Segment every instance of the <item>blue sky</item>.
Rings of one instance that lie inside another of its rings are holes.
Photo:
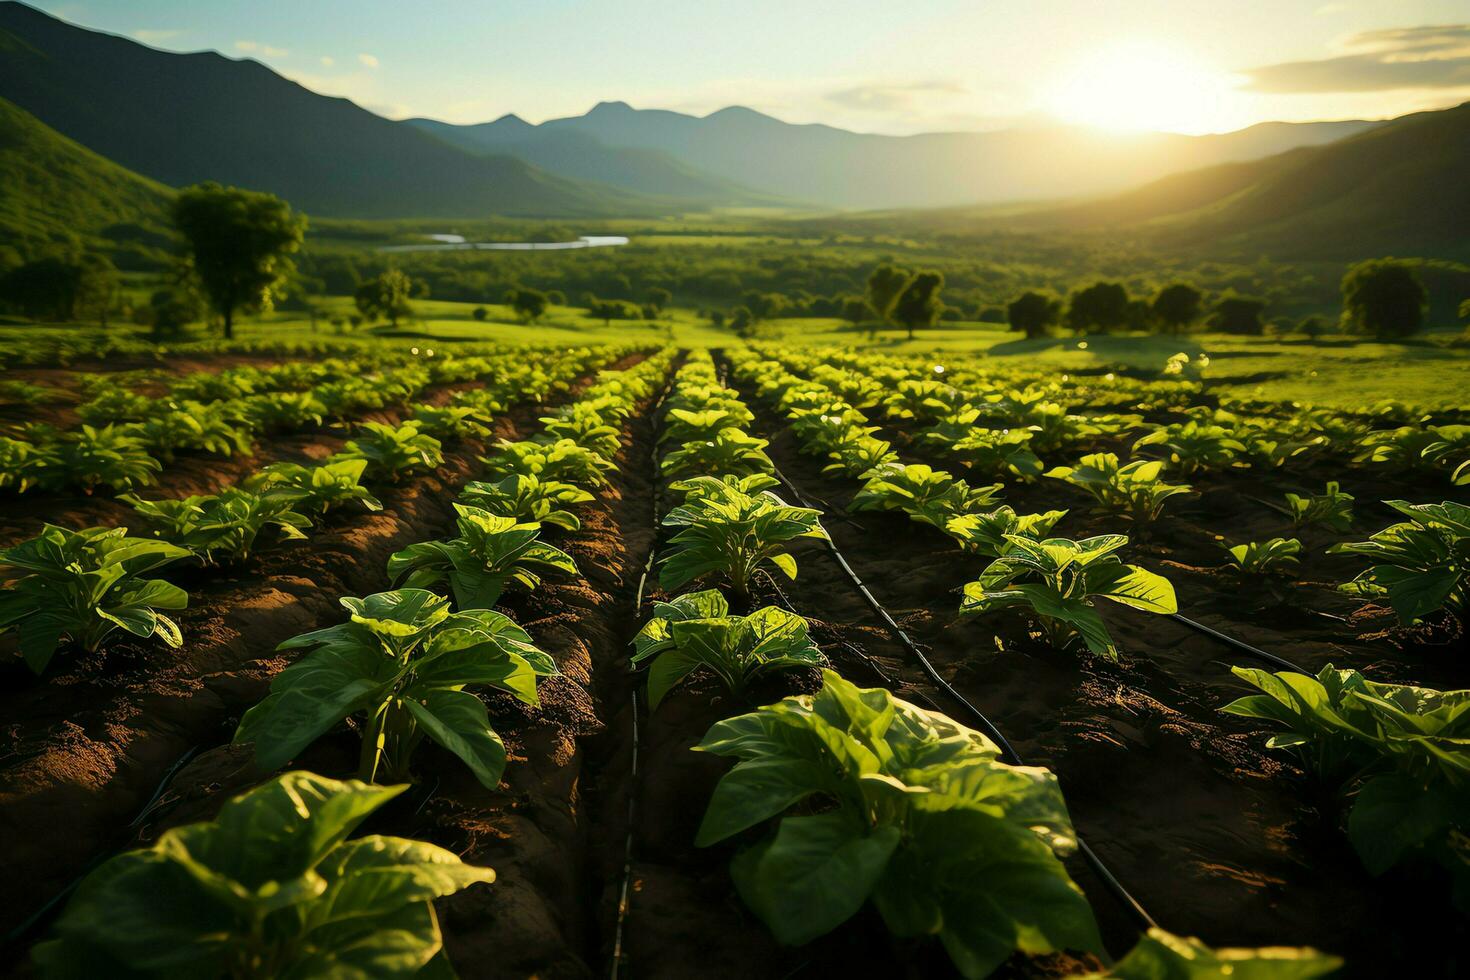
[[[990,128],[1051,116],[1121,128],[1221,131],[1268,119],[1381,117],[1470,99],[1470,30],[1464,0],[1211,0],[842,0],[601,0],[436,0],[414,4],[381,0],[43,0],[35,5],[76,23],[179,51],[214,49],[232,57],[252,57],[320,92],[346,96],[386,116],[428,115],[456,122],[484,121],[512,111],[532,121],[580,113],[602,99],[704,114],[729,104],[744,104],[795,122],[820,122],[877,132]]]

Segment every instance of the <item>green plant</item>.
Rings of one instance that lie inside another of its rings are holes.
[[[1267,741],[1268,747],[1292,752],[1326,781],[1340,785],[1350,804],[1346,819],[1349,838],[1368,871],[1375,876],[1404,861],[1419,858],[1437,862],[1449,872],[1455,884],[1455,905],[1470,913],[1470,855],[1466,845],[1470,825],[1470,690],[1446,691],[1371,682],[1355,670],[1338,670],[1330,665],[1315,676],[1235,667],[1234,673],[1264,693],[1246,696],[1222,708],[1227,713],[1273,723],[1284,730]]]
[[[561,550],[538,540],[541,528],[538,523],[519,523],[515,517],[500,517],[480,508],[456,503],[458,538],[416,543],[390,556],[386,569],[391,583],[403,580],[406,587],[418,589],[449,585],[459,610],[492,608],[507,586],[516,585],[529,591],[539,587],[542,574],[577,575],[574,559]]]
[[[1133,461],[1123,466],[1115,453],[1097,453],[1083,456],[1076,467],[1056,467],[1046,472],[1045,476],[1063,480],[1085,491],[1093,497],[1103,509],[1129,518],[1142,527],[1156,520],[1168,499],[1191,492],[1190,486],[1169,484],[1161,479],[1162,461]]]
[[[12,488],[19,493],[25,493],[37,480],[39,467],[44,463],[44,458],[37,455],[35,445],[28,441],[0,436],[0,489]]]
[[[84,424],[80,429],[40,448],[35,470],[38,480],[51,489],[78,487],[90,495],[99,485],[122,491],[156,482],[156,475],[162,467],[159,461],[150,455],[140,439],[125,429],[110,425],[99,428]]]
[[[1014,534],[1004,537],[1010,548],[986,567],[977,581],[966,584],[959,614],[974,615],[1012,607],[1028,607],[1052,647],[1065,650],[1079,637],[1091,652],[1115,661],[1119,654],[1106,626],[1092,603],[1098,597],[1151,613],[1166,614],[1177,612],[1175,592],[1168,580],[1138,566],[1125,564],[1115,553],[1129,543],[1125,535],[1102,535],[1078,541],[1056,538],[1037,541]]]
[[[214,563],[221,552],[232,561],[239,562],[248,558],[260,533],[268,527],[275,527],[283,539],[305,539],[304,529],[311,526],[310,518],[295,509],[302,497],[298,491],[276,487],[257,492],[240,487],[229,487],[217,494],[151,501],[129,494],[120,495],[118,499],[129,504],[152,525],[156,535],[186,549],[209,563]]]
[[[1203,470],[1224,468],[1235,464],[1239,456],[1246,453],[1247,447],[1229,430],[1219,425],[1191,420],[1162,427],[1134,441],[1134,451],[1147,446],[1159,446],[1165,450],[1168,461],[1180,475],[1187,476]]]
[[[636,665],[648,663],[648,695],[650,709],[656,709],[668,692],[691,674],[702,670],[718,677],[734,697],[743,698],[752,682],[771,672],[795,668],[821,666],[827,661],[809,638],[805,619],[776,607],[765,607],[745,616],[731,616],[726,600],[716,589],[684,594],[668,602],[655,602],[653,618],[642,628],[633,641],[636,650],[631,662]]]
[[[619,428],[607,423],[597,406],[579,404],[566,407],[558,416],[542,418],[543,428],[538,441],[552,443],[565,439],[585,448],[591,449],[606,459],[613,459],[623,447]]]
[[[994,508],[1001,485],[972,487],[964,480],[954,478],[950,473],[920,464],[905,465],[895,462],[878,467],[866,475],[866,482],[849,504],[850,511],[883,510],[905,512],[912,520],[944,530],[951,519],[963,514],[985,512]]]
[[[360,483],[368,463],[363,459],[341,459],[314,466],[285,462],[269,464],[240,483],[243,489],[258,493],[277,489],[289,491],[298,508],[312,513],[322,514],[350,502],[358,501],[369,511],[381,511],[383,503]]]
[[[253,448],[252,430],[218,405],[204,405],[197,403],[185,403],[181,407],[158,413],[127,427],[128,433],[136,437],[151,451],[157,453],[164,462],[173,463],[177,451],[196,451],[226,456],[236,453],[247,455]]]
[[[1252,577],[1287,574],[1299,564],[1298,556],[1303,549],[1300,540],[1276,537],[1267,540],[1248,543],[1225,548],[1229,557],[1228,567],[1240,574]]]
[[[1369,541],[1333,544],[1328,550],[1329,554],[1355,554],[1374,562],[1353,581],[1340,587],[1343,592],[1369,598],[1386,598],[1402,623],[1407,625],[1440,608],[1448,609],[1464,626],[1470,622],[1470,506],[1448,501],[1438,504],[1411,504],[1400,499],[1384,502],[1410,520],[1390,526],[1370,536]]]
[[[1351,529],[1354,496],[1341,491],[1337,481],[1327,481],[1323,495],[1312,494],[1304,496],[1289,492],[1285,496],[1287,508],[1295,528],[1299,529],[1312,524],[1319,524],[1338,532],[1345,532]]]
[[[372,421],[363,423],[363,430],[331,460],[361,459],[367,462],[367,475],[373,479],[385,479],[396,482],[401,475],[423,469],[433,469],[444,462],[440,440],[421,431],[420,422],[409,420],[396,427]]]
[[[735,427],[722,428],[710,438],[692,438],[664,456],[660,464],[661,470],[667,477],[678,478],[724,474],[746,474],[756,472],[771,472],[775,467],[765,451],[769,441],[754,437]]]
[[[524,703],[536,706],[538,679],[558,673],[554,662],[509,618],[486,608],[450,614],[447,598],[423,590],[407,589],[339,600],[352,616],[348,622],[288,639],[277,649],[309,651],[273,677],[270,695],[244,713],[234,738],[235,743],[253,743],[257,763],[266,770],[277,769],[349,716],[359,718],[361,738],[359,778],[372,782],[381,776],[388,782],[407,780],[413,751],[427,737],[461,759],[484,787],[495,788],[507,762],[504,743],[491,726],[485,704],[465,687],[486,686],[506,691]]]
[[[293,431],[322,424],[329,408],[312,392],[274,392],[248,398],[244,404],[244,414],[254,428],[264,431]]]
[[[890,931],[900,937],[937,936],[962,976],[986,977],[1016,950],[1034,955],[1055,950],[1102,951],[1090,906],[1057,857],[1076,848],[1076,838],[1054,776],[1045,769],[1004,765],[992,741],[936,712],[924,711],[882,689],[860,689],[828,670],[820,694],[791,698],[715,724],[696,749],[739,759],[716,787],[695,842],[705,847],[776,819],[776,828],[733,858],[730,873],[743,900],[783,944],[802,944],[831,931],[871,901]]]
[[[1046,537],[1055,525],[1066,515],[1067,511],[1050,511],[1038,514],[1019,515],[1011,507],[1003,505],[994,511],[959,515],[948,520],[944,530],[967,550],[984,556],[999,557],[1010,549],[1007,535],[1016,535],[1038,541]]]
[[[567,507],[593,501],[594,497],[591,493],[572,484],[520,474],[512,474],[494,482],[471,482],[462,489],[459,498],[462,503],[479,508],[498,516],[574,531],[581,527],[580,519]]]
[[[42,978],[91,976],[276,978],[452,976],[432,900],[496,878],[492,870],[463,864],[454,853],[419,840],[375,835],[346,839],[364,819],[408,787],[376,787],[298,771],[286,773],[225,803],[215,820],[168,829],[153,846],[115,856],[86,876],[61,915],[52,938],[34,949],[34,964]]]
[[[936,444],[946,453],[962,463],[973,473],[996,479],[1012,476],[1028,478],[1040,475],[1043,470],[1042,462],[1028,447],[1033,434],[1027,429],[984,429],[962,422],[957,433],[940,430],[939,426],[921,433],[918,439]],[[967,411],[960,419],[969,416]]]
[[[1091,973],[1080,976],[1074,980],[1228,980],[1312,980],[1334,973],[1343,964],[1341,959],[1310,948],[1272,947],[1258,949],[1240,948],[1212,949],[1196,938],[1176,936],[1153,926],[1122,959],[1102,973]]]
[[[177,624],[160,610],[176,611],[186,608],[188,597],[182,589],[161,579],[143,578],[143,574],[190,555],[185,549],[160,541],[128,536],[126,528],[90,528],[74,532],[47,523],[39,536],[0,551],[5,589],[0,595],[0,630],[17,630],[20,654],[35,674],[44,671],[65,637],[92,653],[118,628],[141,638],[156,636],[175,649],[182,644],[182,635]]]
[[[418,423],[421,432],[442,441],[451,441],[469,439],[480,439],[489,435],[488,424],[493,420],[473,406],[447,406],[417,405],[411,419]]]
[[[489,475],[497,479],[512,475],[534,476],[544,481],[555,481],[587,486],[599,486],[606,482],[605,474],[615,469],[615,465],[593,450],[581,446],[569,439],[561,439],[549,444],[527,441],[512,442],[503,440],[499,445],[497,455],[482,458]]]
[[[750,582],[758,568],[768,563],[793,580],[797,572],[796,560],[786,549],[794,542],[804,539],[828,539],[817,510],[790,506],[768,490],[748,491],[753,484],[732,477],[722,480],[706,476],[673,484],[671,489],[686,492],[686,502],[667,513],[662,526],[681,529],[671,538],[668,552],[659,559],[659,585],[667,592],[709,575],[720,575],[729,582],[738,601],[744,604],[750,600]]]

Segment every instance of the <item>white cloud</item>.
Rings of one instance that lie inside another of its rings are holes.
[[[132,36],[137,40],[146,44],[157,44],[177,37],[184,33],[181,29],[140,29],[133,32]]]
[[[366,67],[372,69],[377,69],[380,63],[377,57],[368,53],[359,53],[357,57],[360,63]]]
[[[321,65],[325,67],[332,67],[335,63],[334,57],[326,56],[321,56],[320,61]]]
[[[237,40],[234,45],[237,50],[248,53],[257,54],[263,57],[274,58],[286,57],[290,53],[284,49],[248,40]]]

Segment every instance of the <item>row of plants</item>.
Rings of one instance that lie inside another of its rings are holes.
[[[156,483],[159,474],[180,452],[216,455],[250,454],[258,438],[335,423],[351,431],[353,418],[368,412],[401,408],[429,434],[441,438],[483,434],[486,419],[508,407],[505,394],[545,395],[553,380],[523,367],[553,355],[541,351],[508,370],[511,358],[467,357],[373,357],[327,365],[322,374],[312,366],[289,364],[270,369],[244,368],[180,378],[180,384],[219,396],[209,401],[172,394],[159,399],[142,395],[116,383],[81,407],[82,424],[70,432],[39,424],[27,425],[20,438],[0,437],[0,486],[21,494],[29,490],[93,492],[102,487],[127,490]],[[469,383],[484,378],[487,386],[454,391],[447,406],[412,405],[415,398],[432,386]],[[263,375],[279,386],[306,380],[306,388],[271,388],[254,375]]]
[[[1470,824],[1465,794],[1469,772],[1470,692],[1379,684],[1329,665],[1317,677],[1234,668],[1235,673],[1266,693],[1239,700],[1222,710],[1282,725],[1288,731],[1267,741],[1270,747],[1290,752],[1336,792],[1343,823],[1367,870],[1376,877],[1396,866],[1438,865],[1448,871],[1457,905],[1470,909]],[[900,475],[898,462],[888,462],[871,472],[852,509],[895,509],[947,532],[967,549],[994,558],[978,581],[964,587],[967,611],[982,612],[1014,605],[1026,607],[1050,644],[1060,649],[1080,637],[1094,653],[1114,653],[1101,621],[1067,605],[1068,598],[1093,595],[1094,583],[1123,592],[1106,597],[1155,612],[1169,611],[1157,576],[1123,564],[1112,553],[1128,539],[1110,534],[1079,542],[1043,538],[1067,512],[1016,515],[1007,509],[953,516],[968,493],[926,467]],[[1371,564],[1342,591],[1388,603],[1406,625],[1445,609],[1466,629],[1470,573],[1470,507],[1452,502],[1419,505],[1387,501],[1404,519],[1360,542],[1339,542],[1329,552],[1363,557]],[[803,432],[793,406],[803,406],[835,419],[852,411],[830,388],[788,373],[780,363],[738,354],[731,355],[744,377],[787,414],[800,440]],[[1263,575],[1295,561],[1301,545],[1292,538],[1233,546],[1229,559],[1242,574]],[[1330,483],[1323,495],[1289,495],[1287,508],[1296,522],[1319,522],[1344,530],[1352,498]],[[1093,465],[1079,479],[1101,493],[1120,482],[1107,466]],[[828,444],[803,440],[810,451],[830,451]]]
[[[362,339],[343,337],[302,338],[243,338],[226,340],[218,337],[169,343],[156,343],[115,331],[78,329],[74,327],[55,327],[26,326],[23,331],[24,341],[5,345],[0,351],[0,370],[42,366],[66,366],[81,361],[136,360],[163,364],[176,357],[217,356],[237,356],[307,358],[346,357],[393,347],[381,339]]]
[[[544,575],[577,575],[572,557],[540,538],[544,513],[563,515],[549,526],[564,530],[579,526],[570,507],[586,502],[612,466],[621,425],[666,373],[670,355],[662,353],[627,371],[606,373],[577,401],[544,420],[541,434],[526,443],[505,442],[484,463],[498,479],[468,484],[460,496],[456,537],[411,545],[388,558],[386,574],[393,591],[341,600],[350,620],[287,640],[279,649],[305,652],[272,680],[270,695],[243,715],[234,740],[253,746],[256,762],[268,772],[288,764],[321,737],[349,722],[359,735],[358,778],[344,782],[302,770],[285,773],[225,804],[216,820],[169,830],[152,847],[112,858],[86,878],[56,924],[54,938],[36,947],[33,960],[41,976],[214,974],[240,977],[313,976],[452,976],[432,900],[496,878],[492,870],[463,864],[454,853],[422,841],[373,835],[347,839],[363,819],[409,787],[415,750],[428,739],[454,755],[487,788],[499,785],[508,754],[477,691],[500,690],[534,708],[540,682],[558,673],[556,664],[511,617],[493,608],[506,588],[535,589]],[[599,460],[591,469],[501,473],[533,457],[524,444],[570,449],[570,442]]]
[[[706,354],[696,351],[680,372],[665,415],[663,469],[670,491],[684,498],[661,522],[675,531],[659,558],[660,586],[667,594],[691,584],[708,586],[657,602],[634,642],[633,662],[646,668],[649,705],[654,711],[677,684],[696,673],[714,676],[737,702],[747,698],[754,678],[779,671],[820,667],[820,692],[788,698],[715,723],[695,749],[736,760],[715,787],[694,841],[699,847],[736,842],[730,879],[744,903],[784,945],[802,945],[829,933],[870,906],[895,938],[938,940],[959,974],[987,977],[1018,952],[1031,956],[1066,950],[1106,957],[1089,903],[1061,863],[1078,845],[1056,778],[1047,769],[1007,765],[986,735],[878,689],[860,689],[830,668],[800,615],[774,605],[750,611],[752,571],[768,563],[794,579],[797,565],[788,547],[801,539],[825,539],[818,511],[790,506],[770,489],[778,484],[764,442],[744,431],[752,417],[735,392],[721,385]],[[1313,977],[1332,972],[1340,962],[1311,950],[1213,950],[1154,929],[1124,958],[1094,977],[1222,976]],[[862,421],[837,408],[824,414],[863,440]],[[760,362],[729,352],[738,373]],[[841,447],[822,445],[838,466]]]
[[[187,593],[175,583],[149,575],[170,566],[175,574],[197,564],[239,564],[255,552],[262,533],[272,531],[275,540],[302,539],[314,522],[333,509],[354,503],[375,511],[381,504],[364,481],[386,483],[442,464],[442,443],[413,420],[394,426],[368,422],[337,456],[315,465],[273,463],[219,493],[161,500],[124,496],[140,516],[145,533],[133,535],[125,528],[91,528],[74,531],[47,524],[37,537],[0,551],[0,630],[16,632],[20,654],[34,672],[43,672],[57,650],[68,643],[93,653],[119,631],[144,639],[155,637],[176,648],[182,643],[180,630],[169,614],[187,608]],[[610,361],[619,352],[603,348],[569,350],[522,361],[501,371],[503,381],[479,390],[488,405],[528,396],[539,399],[563,389],[592,366]]]
[[[1355,417],[1317,409],[1301,410],[1316,433],[1306,442],[1267,438],[1262,428],[1277,421],[1267,415],[1250,419],[1251,433],[1191,421],[1160,427],[1134,445],[1163,445],[1171,459],[1122,461],[1115,452],[1085,454],[1076,465],[1044,469],[1039,460],[1015,456],[1018,436],[1044,440],[1048,447],[1097,437],[1097,420],[1121,417],[1057,414],[1054,405],[1039,415],[1026,413],[1046,394],[1035,381],[1028,389],[980,387],[966,392],[948,380],[916,376],[918,369],[894,365],[888,357],[839,353],[833,359],[847,365],[843,370],[815,360],[810,352],[782,349],[778,363],[796,368],[827,394],[812,395],[817,401],[850,394],[896,418],[932,422],[914,436],[915,445],[937,448],[967,468],[1006,481],[1054,478],[1087,495],[1095,511],[1130,521],[1134,537],[1148,537],[1168,503],[1190,494],[1190,486],[1170,482],[1170,472],[1199,472],[1221,456],[1221,445],[1257,447],[1264,454],[1291,459],[1311,442],[1351,453],[1369,424]],[[1411,544],[1394,547],[1382,575],[1372,569],[1340,588],[1345,593],[1386,601],[1406,626],[1444,608],[1463,623],[1467,547],[1454,519],[1415,524]],[[971,510],[984,510],[1004,488],[1002,483],[977,490],[939,470],[905,468],[902,477],[892,462],[878,486],[860,492],[861,508],[898,506],[957,539],[967,549],[993,544],[996,521],[968,518],[951,524],[961,503],[975,497]],[[1354,497],[1330,480],[1321,493],[1285,493],[1281,507],[1297,532],[1313,526],[1345,536],[1352,530]],[[1257,578],[1292,572],[1305,548],[1297,536],[1224,544],[1223,566],[1239,576]],[[1184,384],[1117,378],[1113,383],[1131,389],[1159,385],[1176,396],[1191,394]],[[1348,539],[1328,547],[1327,554],[1374,554],[1375,545]],[[808,411],[828,420],[858,410],[849,403],[808,406]],[[1051,511],[1023,518],[1046,533],[1065,512]],[[800,393],[781,403],[799,437],[804,433],[794,411]],[[1394,525],[1375,534],[1370,541],[1402,539],[1405,525]],[[1452,433],[1453,426],[1428,427],[1465,442],[1467,432]],[[1446,514],[1462,505],[1447,501],[1430,507]],[[1401,501],[1385,502],[1398,511],[1413,506]],[[786,388],[803,380],[787,371]],[[1018,426],[1030,421],[1026,428],[992,428],[997,422]],[[1056,433],[1059,425],[1072,433],[1064,439]],[[1340,429],[1349,433],[1343,440],[1331,434]],[[1416,449],[1405,460],[1424,458]],[[1215,411],[1199,405],[1186,411]]]
[[[1052,536],[1051,531],[1067,512],[1020,514],[1000,502],[1001,484],[979,487],[923,464],[905,464],[889,449],[882,460],[865,472],[850,474],[865,482],[849,504],[852,511],[896,511],[947,534],[968,552],[989,560],[977,579],[965,585],[959,615],[984,615],[1011,608],[1024,609],[1050,645],[1063,650],[1075,644],[1112,660],[1118,657],[1117,648],[1094,602],[1103,599],[1156,614],[1178,611],[1173,587],[1166,579],[1139,566],[1124,563],[1118,553],[1129,543],[1126,535],[1108,534],[1077,540]],[[729,355],[740,378],[787,418],[803,452],[839,461],[848,453],[843,447],[876,438],[862,413],[821,381],[799,378],[778,362],[739,352]],[[828,465],[827,475],[844,475]]]

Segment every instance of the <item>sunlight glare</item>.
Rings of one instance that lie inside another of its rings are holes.
[[[1219,132],[1239,125],[1230,103],[1231,79],[1166,46],[1138,43],[1104,49],[1079,64],[1059,82],[1047,102],[1051,112],[1066,122],[1120,131],[1155,130],[1189,133]]]

